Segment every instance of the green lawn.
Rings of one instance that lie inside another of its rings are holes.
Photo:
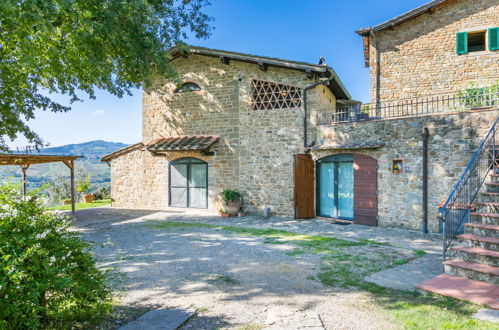
[[[90,203],[76,203],[75,206],[76,210],[82,209],[93,208],[102,206],[106,206],[111,204],[111,199],[106,199],[102,200],[96,200]],[[68,205],[61,205],[55,206],[48,208],[51,210],[58,210],[67,211],[71,210],[71,206],[70,204]]]

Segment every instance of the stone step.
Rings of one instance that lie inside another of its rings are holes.
[[[487,202],[479,201],[474,203],[478,206],[495,207],[499,207],[499,202]]]
[[[466,223],[465,225],[464,223],[465,231],[466,233],[481,236],[486,236],[490,237],[499,238],[499,225],[490,224],[474,223]]]
[[[432,279],[431,279],[420,284],[417,288],[426,291],[438,294],[489,306],[490,308],[499,309],[499,287],[492,284],[481,282],[447,274],[441,274]]]
[[[499,251],[499,238],[490,237],[470,234],[462,234],[456,237],[465,243],[467,243],[468,246],[481,248],[494,251]],[[462,244],[465,245],[467,244]]]
[[[470,212],[470,216],[474,218],[472,222],[477,223],[486,224],[490,224],[494,225],[499,224],[499,213],[491,212],[478,212],[474,211],[476,212]]]
[[[494,218],[499,218],[499,213],[495,213],[477,212],[471,212],[470,215],[473,216],[487,217]]]
[[[486,192],[482,192],[483,195],[490,196],[499,196],[499,193],[497,192],[490,192],[484,191]]]
[[[499,211],[499,202],[495,200],[499,199],[497,198],[493,198],[491,197],[485,198],[481,197],[484,199],[491,199],[489,200],[483,200],[477,201],[473,203],[475,207],[474,211],[482,213],[498,213]]]
[[[451,260],[447,260],[443,262],[445,273],[452,275],[464,277],[472,280],[476,280],[492,284],[497,285],[499,284],[499,267],[496,267],[484,264],[474,263],[468,262],[458,259],[453,259]]]
[[[453,254],[456,259],[460,259],[468,262],[475,263],[484,264],[496,267],[499,267],[499,252],[473,247],[457,246],[450,249],[453,253]]]

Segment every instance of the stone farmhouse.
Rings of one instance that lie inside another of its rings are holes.
[[[153,86],[143,90],[143,136],[141,142],[111,154],[101,159],[111,165],[111,192],[114,207],[163,209],[192,208],[215,212],[219,209],[218,194],[223,188],[235,188],[242,192],[244,212],[257,213],[268,206],[273,214],[301,218],[320,216],[369,225],[391,226],[435,232],[442,231],[442,221],[438,221],[439,207],[448,197],[468,163],[499,115],[497,90],[492,88],[499,78],[499,5],[497,0],[440,0],[431,2],[379,25],[357,31],[362,38],[365,61],[371,76],[371,103],[363,105],[353,100],[332,68],[323,63],[312,64],[191,46],[187,54],[173,47],[171,62],[182,80],[178,85],[157,77]]]
[[[337,105],[351,102],[349,94],[332,68],[324,64],[310,64],[191,46],[188,55],[173,47],[171,62],[181,78],[181,83],[176,84],[158,78],[152,87],[143,90],[143,137],[141,142],[102,158],[111,164],[113,206],[131,208],[185,208],[204,209],[215,212],[219,209],[218,195],[224,187],[242,191],[245,212],[258,212],[269,206],[273,214],[293,216],[294,211],[293,156],[305,153],[305,145],[317,139],[319,120],[332,117]],[[307,100],[303,97],[306,89]]]

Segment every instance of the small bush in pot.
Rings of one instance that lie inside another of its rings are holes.
[[[232,215],[237,215],[240,210],[242,201],[242,196],[240,192],[236,190],[230,189],[225,189],[220,193],[220,197],[223,203],[224,210],[229,214]]]

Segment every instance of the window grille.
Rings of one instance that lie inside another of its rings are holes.
[[[300,107],[301,105],[301,88],[295,86],[280,84],[262,80],[253,79],[251,82],[252,86],[252,110],[263,110],[280,109]]]

